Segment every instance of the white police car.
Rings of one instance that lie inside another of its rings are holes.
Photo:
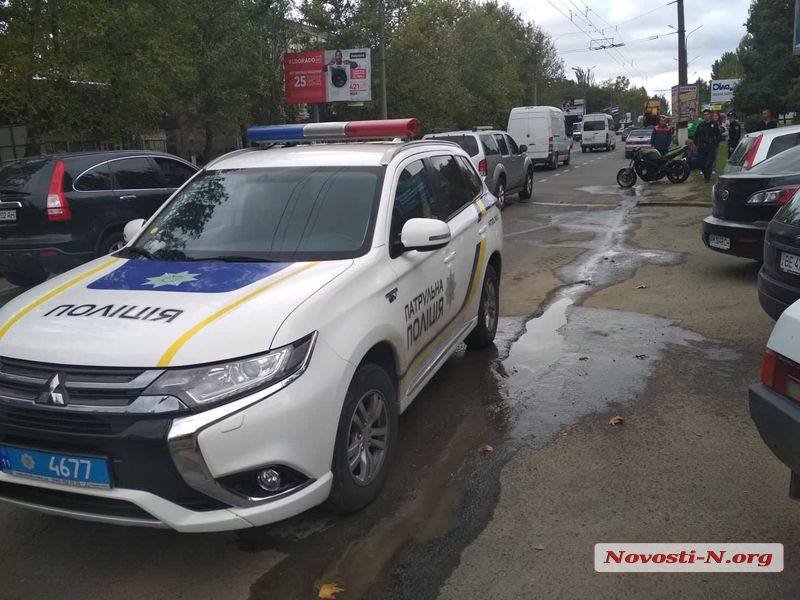
[[[50,513],[121,524],[165,526],[182,531],[212,531],[256,526],[283,519],[328,500],[339,512],[360,509],[379,493],[398,439],[397,418],[462,340],[472,349],[491,345],[497,325],[502,234],[500,213],[465,152],[452,143],[432,141],[374,141],[383,137],[414,137],[420,124],[409,119],[251,128],[250,138],[265,145],[225,155],[198,173],[148,221],[128,224],[126,248],[52,279],[7,303],[0,312],[0,500]],[[374,140],[348,143],[292,143],[349,139]]]

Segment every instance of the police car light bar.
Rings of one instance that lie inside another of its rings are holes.
[[[419,120],[413,118],[407,119],[397,119],[362,121],[315,123],[290,125],[254,126],[248,129],[248,139],[250,143],[296,142],[311,141],[361,139],[381,139],[399,137],[414,137],[418,135],[420,130]]]

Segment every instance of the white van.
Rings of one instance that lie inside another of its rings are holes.
[[[616,135],[614,129],[612,116],[604,113],[592,113],[584,116],[581,127],[582,131],[581,146],[582,153],[590,149],[601,148],[607,151],[616,149]]]
[[[534,164],[545,164],[554,170],[558,167],[559,161],[568,166],[570,159],[570,152],[572,141],[566,134],[564,114],[562,110],[549,106],[514,107],[510,113],[507,129],[508,133],[515,139],[518,144],[527,146],[527,153]]]

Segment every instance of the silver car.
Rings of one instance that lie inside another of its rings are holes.
[[[527,146],[519,145],[506,131],[477,128],[470,131],[456,131],[427,134],[423,139],[436,139],[456,143],[468,153],[474,165],[489,188],[498,199],[501,209],[505,205],[507,197],[511,194],[518,193],[521,200],[529,200],[533,192],[533,163],[526,153]]]

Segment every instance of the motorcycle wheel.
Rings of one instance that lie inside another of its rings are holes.
[[[670,182],[675,183],[682,183],[686,181],[690,174],[690,168],[688,164],[685,160],[679,160],[672,163],[667,170],[667,177]]]
[[[628,188],[632,187],[636,184],[637,180],[637,176],[635,172],[632,168],[628,167],[619,170],[616,177],[618,185],[623,188]]]

